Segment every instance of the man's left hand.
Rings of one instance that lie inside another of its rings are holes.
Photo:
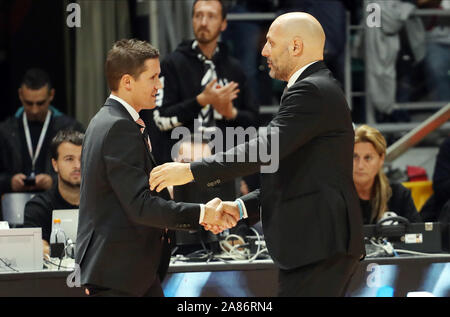
[[[158,166],[152,169],[149,180],[150,189],[160,192],[166,187],[171,186],[183,185],[192,181],[194,178],[190,169],[190,163],[183,163],[173,162],[171,163],[166,163]]]

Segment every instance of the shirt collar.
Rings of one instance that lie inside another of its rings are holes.
[[[287,84],[287,87],[290,88],[296,81],[300,76],[305,69],[314,63],[318,62],[319,61],[314,61],[304,66],[295,72],[290,78]]]
[[[194,40],[191,47],[192,49],[199,52],[200,54],[204,56],[202,51],[200,50],[198,41],[196,40]],[[218,42],[214,51],[213,56],[217,53],[219,52],[219,45]],[[206,57],[203,58],[206,59]]]
[[[136,110],[130,105],[125,101],[119,97],[112,94],[108,97],[117,101],[124,106],[124,107],[129,113],[135,122],[136,121],[140,118],[138,117],[140,117]]]

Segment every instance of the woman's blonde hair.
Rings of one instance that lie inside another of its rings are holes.
[[[383,215],[388,209],[387,204],[392,195],[392,190],[389,181],[382,168],[381,167],[375,178],[371,195],[371,204],[372,210],[370,222],[376,219],[377,221],[381,219]],[[386,154],[387,142],[381,133],[376,129],[367,125],[362,125],[355,130],[355,143],[367,142],[372,144],[378,154],[381,156]]]

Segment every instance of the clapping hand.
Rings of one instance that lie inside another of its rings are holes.
[[[237,109],[234,107],[232,102],[229,102],[228,104],[216,106],[213,105],[214,109],[222,115],[226,119],[231,120],[236,118],[237,114]]]
[[[200,105],[205,106],[209,104],[213,106],[216,111],[217,111],[227,119],[231,119],[235,117],[237,113],[235,108],[233,106],[232,101],[238,97],[239,90],[238,87],[238,83],[231,82],[222,87],[217,84],[217,78],[208,83],[202,93],[197,96],[197,100]]]

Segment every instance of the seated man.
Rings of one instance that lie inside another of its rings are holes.
[[[58,131],[64,129],[71,129],[83,132],[84,130],[81,124],[75,120],[65,115],[50,105],[55,95],[55,91],[47,74],[39,69],[31,69],[26,72],[18,92],[23,107],[19,108],[15,115],[0,123],[0,195],[8,192],[44,191],[50,189],[56,177],[52,169],[49,147],[51,141]]]
[[[376,129],[363,124],[355,130],[355,140],[353,162],[353,178],[355,186],[360,202],[364,224],[373,224],[382,219],[385,212],[389,211],[394,212],[399,216],[405,217],[411,222],[422,222],[421,216],[417,211],[413,201],[410,191],[400,184],[390,184],[383,170],[383,167],[387,144],[385,139],[381,133]]]
[[[51,144],[51,148],[52,165],[58,177],[57,183],[48,191],[38,194],[29,201],[25,207],[24,222],[24,227],[41,227],[44,250],[44,256],[49,254],[49,246],[52,224],[52,211],[56,209],[79,209],[81,173],[80,167],[82,143],[84,135],[78,131],[66,130],[62,130],[56,135]]]

